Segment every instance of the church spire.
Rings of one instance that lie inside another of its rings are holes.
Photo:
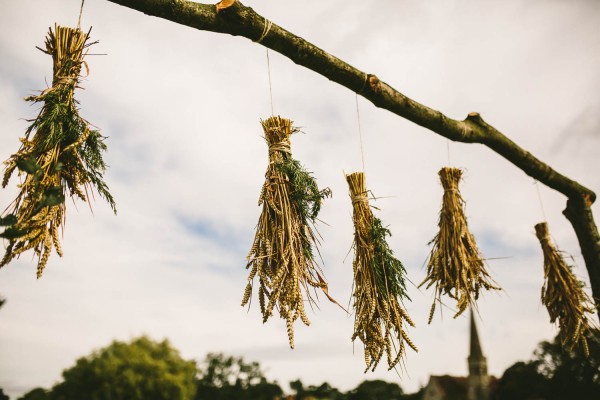
[[[470,352],[469,359],[479,359],[484,358],[479,339],[473,311],[471,308],[470,313]]]
[[[468,381],[468,400],[485,400],[489,399],[489,377],[487,371],[487,360],[483,354],[475,322],[473,310],[471,308],[470,313],[470,353],[468,359],[469,372]]]

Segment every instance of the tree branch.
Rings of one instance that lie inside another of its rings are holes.
[[[216,5],[200,4],[184,0],[107,0],[117,4],[197,29],[245,37],[282,54],[298,64],[308,68],[366,98],[376,106],[390,111],[453,141],[483,144],[505,158],[531,177],[563,194],[569,199],[565,214],[576,232],[592,285],[592,289],[596,304],[600,306],[600,242],[590,206],[597,199],[594,192],[558,172],[519,146],[492,126],[485,122],[477,112],[472,112],[462,121],[449,118],[440,112],[414,101],[371,74],[361,71],[303,39],[273,23],[238,1],[221,6],[219,12]]]

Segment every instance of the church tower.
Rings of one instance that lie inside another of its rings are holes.
[[[470,317],[470,353],[468,357],[468,361],[469,375],[467,379],[468,383],[467,394],[467,400],[489,400],[489,383],[490,379],[487,372],[487,361],[483,354],[480,343],[474,316],[473,311],[471,308]]]

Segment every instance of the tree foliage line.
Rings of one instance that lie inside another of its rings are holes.
[[[278,382],[269,380],[257,362],[247,362],[241,357],[234,357],[219,353],[209,353],[201,363],[191,360],[185,360],[167,340],[157,342],[143,336],[128,343],[116,341],[105,347],[77,360],[75,365],[63,371],[62,380],[49,389],[35,388],[17,400],[244,400],[283,400],[287,398],[295,400],[421,400],[423,388],[416,393],[406,394],[398,384],[377,380],[366,380],[345,393],[325,382],[320,385],[304,385],[300,379],[288,383],[291,391],[284,391]],[[590,355],[586,358],[576,351],[567,352],[563,350],[558,337],[551,341],[542,341],[530,361],[518,361],[504,372],[493,393],[493,400],[519,400],[600,399],[600,330],[596,329],[589,333]],[[0,388],[0,400],[10,400]]]
[[[518,362],[509,367],[502,375],[495,393],[495,400],[565,400],[569,399],[588,400],[595,400],[600,399],[600,329],[595,328],[586,334],[589,347],[589,356],[585,357],[579,349],[568,351],[564,350],[559,335],[551,341],[544,341],[539,344],[531,360]]]

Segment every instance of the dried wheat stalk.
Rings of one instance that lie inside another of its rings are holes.
[[[5,162],[6,167],[2,183],[5,188],[14,171],[18,169],[21,180],[17,197],[7,209],[8,214],[2,218],[3,224],[8,226],[1,236],[9,240],[5,255],[0,262],[0,268],[31,248],[38,257],[37,278],[41,277],[52,249],[62,256],[59,234],[65,219],[65,198],[67,194],[89,202],[89,192],[93,186],[115,211],[114,201],[102,177],[106,166],[101,154],[106,148],[100,133],[92,129],[87,121],[80,117],[73,93],[78,86],[82,66],[87,67],[84,58],[87,48],[94,43],[88,43],[89,34],[77,29],[55,25],[54,32],[51,28],[45,41],[46,49],[42,50],[53,57],[53,85],[38,95],[27,97],[27,101],[43,103],[43,107],[22,138],[20,149]]]
[[[583,290],[583,283],[576,278],[571,267],[567,264],[557,248],[553,244],[550,237],[547,222],[535,225],[536,234],[542,247],[544,258],[544,284],[542,288],[541,298],[549,313],[551,323],[558,321],[562,347],[571,351],[578,343],[582,346],[585,356],[589,357],[589,349],[585,335],[590,331],[590,318],[595,312],[595,308],[590,298]]]
[[[484,259],[478,248],[474,237],[469,231],[464,210],[464,201],[461,196],[458,186],[462,173],[460,169],[444,167],[439,172],[440,179],[444,190],[442,206],[439,219],[439,232],[431,242],[433,246],[429,256],[426,278],[418,287],[427,283],[426,289],[435,285],[434,301],[430,310],[429,323],[431,323],[435,310],[436,302],[441,303],[441,295],[445,294],[457,301],[457,311],[454,318],[463,313],[469,305],[476,308],[475,302],[478,298],[481,288],[487,289],[500,290],[494,283],[487,271]]]
[[[306,326],[310,324],[305,308],[305,301],[311,305],[315,302],[310,289],[320,288],[330,300],[334,301],[328,294],[327,285],[313,254],[313,250],[318,244],[317,235],[313,228],[323,199],[331,194],[329,189],[319,190],[314,179],[291,154],[290,145],[290,135],[298,131],[292,125],[292,121],[278,116],[273,116],[261,122],[269,149],[269,162],[259,200],[262,210],[257,226],[253,244],[247,257],[248,261],[246,268],[250,270],[242,301],[242,306],[248,304],[252,295],[254,278],[258,276],[258,295],[263,321],[267,321],[276,307],[279,311],[280,317],[286,321],[290,348],[294,347],[293,323],[300,317]]]
[[[403,306],[403,300],[408,298],[405,286],[405,269],[399,260],[395,258],[385,239],[391,233],[372,212],[367,195],[364,172],[357,172],[346,175],[353,207],[354,239],[353,245],[354,251],[353,271],[354,275],[354,288],[353,293],[355,313],[354,331],[352,337],[353,342],[357,337],[363,342],[366,367],[365,373],[370,369],[374,371],[385,351],[389,369],[394,368],[405,354],[405,343],[417,352],[416,347],[407,335],[404,323],[414,327],[414,324]]]

